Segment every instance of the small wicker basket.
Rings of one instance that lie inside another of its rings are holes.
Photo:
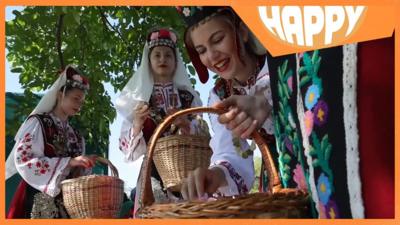
[[[212,150],[209,146],[209,137],[193,135],[173,135],[158,139],[157,143],[155,147],[153,160],[164,184],[164,187],[172,191],[180,191],[182,179],[186,177],[189,171],[191,171],[199,167],[208,167],[210,163],[210,158],[212,154]]]
[[[118,172],[114,165],[108,160],[101,157],[97,157],[97,161],[98,161],[109,166],[112,172],[112,176],[98,175],[94,175],[84,176],[72,179],[69,179],[62,182],[61,181],[63,198],[65,207],[71,218],[117,218],[123,202],[124,190],[124,182],[118,178]]]
[[[281,183],[272,158],[268,148],[263,139],[257,131],[253,132],[252,136],[259,148],[266,166],[267,174],[269,178],[268,192],[264,193],[257,193],[240,196],[220,198],[214,201],[200,202],[190,202],[159,204],[154,204],[154,198],[151,187],[150,175],[151,169],[150,163],[154,152],[156,141],[169,124],[178,117],[186,114],[206,112],[220,114],[226,112],[222,109],[203,107],[199,107],[182,110],[166,118],[164,121],[156,130],[150,141],[148,154],[145,159],[144,178],[141,182],[142,194],[139,200],[139,210],[136,215],[141,218],[302,218],[309,217],[309,198],[308,193],[295,189],[287,189],[281,187]]]

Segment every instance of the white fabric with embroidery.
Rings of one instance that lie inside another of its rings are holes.
[[[153,76],[152,76],[148,58],[150,50],[148,44],[146,43],[143,50],[141,64],[135,73],[128,82],[117,99],[115,105],[118,112],[123,118],[121,129],[120,140],[119,138],[120,149],[125,155],[125,161],[135,161],[146,152],[146,145],[143,137],[139,138],[130,135],[134,122],[134,109],[140,104],[144,102],[148,103],[155,87]],[[202,103],[197,92],[193,88],[188,77],[187,72],[178,48],[176,48],[175,52],[177,63],[176,62],[177,67],[172,82],[174,91],[177,95],[178,104],[181,104],[177,90],[185,90],[190,92],[194,98],[191,106],[202,106]],[[142,136],[144,134],[138,134]],[[164,91],[159,92],[163,93]]]
[[[67,78],[66,74],[67,68],[75,66],[67,65],[63,72],[62,72],[58,78],[51,87],[41,99],[35,108],[30,114],[31,115],[35,114],[48,113],[53,109],[56,104],[57,97],[57,93],[66,83]],[[18,172],[14,163],[14,156],[16,151],[17,143],[16,143],[13,148],[6,161],[6,180]],[[21,125],[14,138],[16,142],[23,137],[23,126],[28,121],[23,121],[25,122]]]
[[[247,189],[250,191],[254,180],[254,168],[253,155],[252,155],[245,159],[240,156],[236,151],[232,141],[233,137],[232,132],[223,125],[218,122],[218,116],[214,114],[209,114],[210,121],[215,135],[211,137],[210,144],[213,151],[210,168],[217,167],[225,167],[219,162],[228,162],[233,168],[238,175],[243,179]],[[239,88],[247,93],[247,95],[254,95],[259,89],[264,90],[264,95],[271,106],[272,104],[272,98],[270,88],[270,80],[267,60],[257,76],[257,79],[254,85],[250,87],[234,86],[234,88]],[[232,178],[227,168],[223,169],[228,185],[219,188],[218,191],[222,194],[227,196],[240,194],[235,181]],[[271,114],[264,123],[262,127],[270,134],[274,133],[273,121],[272,114]],[[221,101],[218,95],[215,92],[213,88],[210,92],[208,105],[211,106],[217,102]],[[241,149],[244,150],[249,149],[249,145],[246,140],[242,139],[240,141]]]
[[[361,193],[361,184],[359,172],[359,160],[358,142],[359,138],[357,126],[357,98],[356,94],[357,86],[357,44],[343,45],[343,86],[344,92],[343,96],[344,118],[346,149],[346,159],[347,179],[350,202],[351,213],[353,218],[364,218],[364,210],[363,201]]]
[[[60,193],[60,182],[64,180],[70,171],[70,167],[68,165],[70,157],[55,157],[49,158],[44,155],[44,141],[42,129],[40,123],[36,117],[32,117],[25,122],[21,128],[22,138],[18,139],[16,142],[17,149],[14,155],[14,161],[18,172],[25,181],[31,186],[40,191],[53,197]],[[75,143],[78,141],[72,128],[67,123],[68,137],[68,144]],[[56,117],[51,116],[55,122],[58,128]],[[82,146],[82,155],[84,152],[84,145]]]

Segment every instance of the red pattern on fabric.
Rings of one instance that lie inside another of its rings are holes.
[[[360,171],[362,183],[362,193],[364,202],[366,218],[394,218],[394,37],[383,39],[359,43],[358,50],[358,83],[357,100],[359,129]]]

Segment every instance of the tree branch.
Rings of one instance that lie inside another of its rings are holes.
[[[98,7],[101,18],[104,25],[107,29],[111,31],[116,32],[122,41],[126,46],[129,46],[127,42],[126,42],[122,36],[122,34],[110,23],[105,14],[102,10],[101,7]]]
[[[57,50],[60,62],[61,69],[64,70],[65,68],[65,67],[62,50],[61,49],[62,42],[61,37],[63,22],[63,21],[65,14],[61,14],[58,19],[57,26],[56,36],[57,44]]]

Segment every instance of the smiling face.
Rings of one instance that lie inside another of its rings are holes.
[[[155,46],[151,51],[149,58],[152,72],[155,77],[154,78],[155,81],[160,80],[166,81],[167,80],[172,81],[174,73],[176,66],[176,58],[173,49],[169,47],[165,46]]]
[[[223,16],[216,16],[203,23],[201,23],[190,32],[191,41],[202,63],[210,70],[216,73],[224,79],[232,79],[240,76],[247,71],[245,64],[240,60],[236,46],[234,29],[232,24]],[[241,45],[241,49],[244,49],[243,41],[247,41],[247,34],[244,29],[238,29]],[[247,59],[245,55],[243,59]]]

